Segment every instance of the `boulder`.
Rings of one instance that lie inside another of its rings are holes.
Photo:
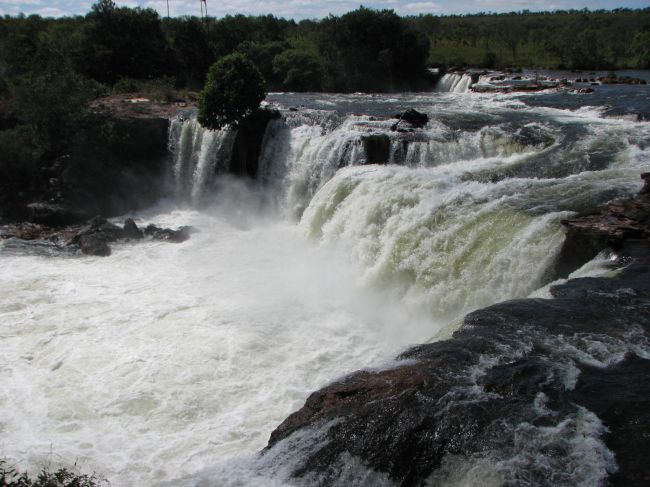
[[[148,224],[143,233],[147,236],[151,236],[155,234],[157,232],[162,230],[162,228],[157,226],[153,224]]]
[[[173,243],[181,243],[189,239],[191,234],[197,230],[190,226],[181,226],[177,230],[173,230],[168,228],[164,229],[158,229],[154,231],[152,235],[153,239],[167,241]]]
[[[125,219],[123,230],[124,237],[128,239],[142,239],[144,236],[144,232],[137,226],[135,222],[132,218]]]
[[[428,122],[429,118],[427,114],[419,112],[414,109],[410,109],[400,114],[397,114],[393,117],[398,119],[398,123],[405,122],[416,128],[420,128],[425,126]]]
[[[82,252],[87,255],[100,256],[106,257],[111,255],[111,250],[104,235],[100,233],[81,235],[78,241],[78,244]]]

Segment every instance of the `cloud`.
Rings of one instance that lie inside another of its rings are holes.
[[[399,7],[398,11],[402,12],[415,13],[444,12],[445,11],[445,7],[438,3],[434,2],[413,2],[411,3],[407,3]]]
[[[422,13],[449,14],[474,13],[482,11],[505,12],[527,9],[531,10],[578,9],[587,7],[591,9],[624,7],[641,8],[648,6],[648,0],[476,0],[438,0],[434,1],[420,0],[376,0],[372,1],[354,0],[272,0],[261,2],[257,0],[207,0],[208,11],[211,16],[221,17],[225,15],[241,13],[249,15],[270,14],[280,17],[299,19],[310,18],[321,18],[331,14],[339,15],[357,8],[361,4],[368,7],[382,9],[386,8],[393,9],[400,14],[411,15]],[[0,14],[14,15],[20,12],[27,14],[36,13],[47,16],[82,15],[88,12],[93,2],[89,0],[0,0]],[[169,8],[171,16],[188,15],[201,15],[200,0],[169,0]],[[167,16],[167,0],[115,0],[121,6],[153,8],[163,16]]]

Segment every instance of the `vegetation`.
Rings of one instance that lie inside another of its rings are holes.
[[[67,469],[63,468],[59,469],[54,472],[50,472],[43,470],[35,479],[31,479],[26,473],[20,473],[13,467],[7,465],[6,461],[0,459],[0,486],[5,487],[98,487],[102,485],[109,485],[107,481],[100,479],[96,477],[83,474],[76,474]]]
[[[554,69],[598,70],[630,68],[650,69],[650,7],[642,10],[619,9],[612,11],[561,11],[536,13],[525,11],[517,13],[438,17],[429,15],[408,18],[408,22],[420,32],[428,36],[430,42],[429,63],[446,66],[509,67],[536,67]]]
[[[199,97],[198,106],[198,120],[202,125],[211,129],[219,129],[229,124],[235,127],[245,117],[257,109],[266,96],[265,81],[257,67],[241,53],[234,53],[224,57],[209,69],[205,86]]]

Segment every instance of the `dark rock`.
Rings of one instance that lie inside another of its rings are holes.
[[[230,172],[236,175],[255,178],[258,170],[258,161],[261,151],[262,144],[268,123],[273,120],[281,117],[280,112],[274,109],[258,109],[243,120],[238,126],[230,161]]]
[[[601,207],[596,214],[562,221],[567,230],[566,238],[556,263],[555,277],[564,277],[590,260],[603,250],[608,248],[619,250],[627,239],[650,238],[650,197],[648,172],[641,176],[645,182],[643,189],[635,198],[615,200]]]
[[[111,255],[111,250],[104,235],[100,233],[93,233],[95,234],[81,235],[78,241],[78,244],[82,252],[87,255],[100,256],[106,257]]]
[[[123,229],[124,237],[130,239],[142,239],[144,236],[144,232],[138,227],[133,219],[129,218],[125,220]]]
[[[367,162],[370,164],[386,164],[389,162],[390,156],[391,141],[388,135],[384,134],[371,134],[373,135],[362,136],[361,140],[365,153]]]
[[[148,224],[143,233],[147,236],[151,236],[155,234],[157,232],[162,230],[162,228],[157,226],[153,224]]]
[[[182,226],[178,230],[166,229],[159,229],[155,231],[152,235],[153,239],[166,241],[174,243],[181,243],[189,239],[191,234],[196,231],[193,227],[187,226]]]
[[[424,127],[428,123],[429,119],[428,115],[424,113],[419,112],[414,109],[410,109],[400,114],[397,114],[393,117],[399,119],[398,124],[402,122],[406,122],[414,127],[419,128]]]
[[[72,207],[58,204],[41,202],[37,202],[27,205],[30,212],[29,221],[34,223],[41,224],[53,227],[61,227],[81,222],[87,219],[90,216],[82,210]]]

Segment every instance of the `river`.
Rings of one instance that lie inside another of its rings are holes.
[[[110,258],[18,252],[0,246],[0,454],[23,469],[76,464],[80,470],[96,472],[114,485],[285,485],[290,463],[300,461],[300,449],[258,457],[272,430],[314,390],[355,369],[390,367],[394,356],[408,346],[443,336],[469,311],[515,297],[525,297],[547,284],[564,236],[560,220],[618,196],[633,195],[640,187],[639,173],[650,170],[650,124],[636,121],[637,113],[650,113],[650,89],[644,86],[603,86],[591,95],[565,93],[507,94],[436,93],[370,94],[269,94],[267,102],[283,109],[283,117],[267,127],[257,182],[226,176],[232,133],[206,131],[191,120],[174,120],[170,132],[172,192],[157,206],[132,216],[138,224],[193,225],[200,231],[179,246],[154,241],[116,245]],[[388,117],[411,107],[430,115],[424,130],[394,131]],[[363,140],[374,136],[389,164],[370,164]]]

